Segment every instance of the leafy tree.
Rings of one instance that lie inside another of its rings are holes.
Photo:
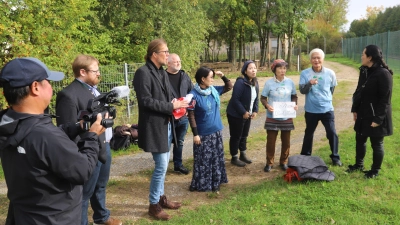
[[[229,61],[235,63],[236,59],[237,39],[239,33],[239,29],[241,24],[239,20],[241,13],[236,9],[240,8],[238,7],[239,1],[233,0],[224,0],[220,1],[216,1],[219,6],[221,16],[220,17],[220,25],[219,29],[222,30],[225,35],[224,39],[229,48],[228,57]]]
[[[237,5],[236,9],[238,16],[237,24],[238,32],[237,41],[239,44],[239,62],[246,60],[246,51],[245,44],[252,41],[253,34],[255,31],[255,24],[253,20],[249,17],[249,8],[250,4],[246,1],[245,1],[238,4]],[[239,63],[237,67],[239,71],[240,67],[241,69],[241,64]]]
[[[207,18],[206,13],[200,6],[196,5],[194,1],[192,2],[185,0],[171,0],[168,4],[163,7],[163,32],[161,35],[168,41],[168,45],[171,51],[179,54],[180,55],[184,65],[188,70],[196,67],[200,64],[199,57],[205,46],[204,40],[208,33],[208,31],[212,29],[212,22]]]
[[[208,33],[204,40],[205,44],[204,53],[204,61],[219,61],[219,54],[215,55],[213,54],[216,50],[218,53],[224,43],[226,35],[226,31],[221,24],[222,19],[223,17],[222,10],[223,5],[219,1],[211,0],[201,0],[197,6],[202,9],[205,13],[208,19],[213,25],[207,29]],[[229,57],[227,61],[230,61]]]
[[[368,19],[375,20],[378,14],[382,12],[383,10],[384,12],[384,6],[378,6],[380,7],[372,6],[367,6],[366,13],[366,19]]]
[[[6,42],[10,49],[2,55],[3,63],[15,57],[29,56],[38,58],[45,62],[49,67],[67,72],[70,70],[70,63],[78,53],[95,53],[106,52],[109,40],[107,33],[103,34],[96,33],[99,23],[95,24],[96,19],[96,15],[92,8],[98,4],[93,0],[74,0],[64,1],[64,5],[54,0],[49,0],[44,2],[36,0],[28,0],[26,1],[11,1],[7,3],[2,1],[3,6],[2,10],[6,11],[6,16],[0,19],[8,22],[7,26],[0,35],[2,42]]]
[[[375,33],[381,33],[389,31],[395,31],[400,30],[400,5],[398,5],[398,6],[386,8],[387,9],[383,12],[378,13],[377,17],[376,17],[374,25],[374,29]]]
[[[368,23],[368,20],[364,19],[359,19],[361,20],[353,20],[353,21],[350,25],[350,27],[349,32],[353,32],[357,37],[366,36],[370,33],[369,32],[370,27]]]
[[[0,1],[2,14],[0,16],[2,23],[0,30],[0,39],[2,44],[0,64],[4,65],[7,62],[16,57],[35,57],[40,59],[51,69],[63,71],[70,76],[70,63],[78,53],[95,53],[106,52],[108,40],[107,33],[100,34],[96,33],[96,28],[99,24],[95,23],[96,19],[96,15],[92,8],[98,3],[93,0],[65,0],[61,5],[59,1],[51,0],[44,1],[34,0],[26,0],[24,1],[13,0],[9,1]]]
[[[327,0],[322,9],[316,13],[315,17],[311,19],[306,22],[309,31],[308,35],[309,45],[313,48],[318,47],[327,51],[325,52],[328,53],[336,52],[336,51],[341,41],[341,29],[346,22],[346,12],[349,4],[349,0]],[[306,43],[302,44],[303,50],[306,44]]]
[[[269,47],[268,45],[271,32],[274,31],[275,34],[280,34],[279,26],[274,26],[277,20],[275,10],[276,12],[275,1],[254,0],[256,1],[252,1],[251,7],[251,11],[250,16],[257,26],[256,33],[258,37],[261,51],[260,65],[265,66],[267,59],[267,55],[269,55]]]
[[[282,26],[284,27],[284,31],[287,35],[289,44],[288,45],[289,52],[287,56],[287,61],[290,69],[291,65],[291,59],[294,42],[294,40],[299,39],[305,38],[307,29],[306,26],[305,21],[311,18],[315,15],[316,11],[321,9],[324,3],[324,0],[306,0],[302,1],[290,0],[278,0],[277,5],[279,9],[279,16],[282,20]]]
[[[389,31],[395,31],[400,30],[400,4],[399,6],[391,7],[384,9],[383,6],[378,7],[374,7],[368,6],[366,12],[366,16],[358,20],[354,20],[351,24],[349,31],[359,37],[364,36],[372,35]]]
[[[196,67],[199,61],[199,55],[204,47],[204,40],[210,28],[211,30],[211,24],[203,10],[197,5],[197,1],[177,0],[138,0],[134,1],[114,0],[99,0],[99,4],[98,8],[102,24],[111,30],[112,44],[114,48],[112,54],[108,54],[110,60],[114,58],[117,62],[143,62],[148,43],[155,38],[164,38],[167,42],[171,52],[177,53],[181,56],[184,68],[189,69]]]

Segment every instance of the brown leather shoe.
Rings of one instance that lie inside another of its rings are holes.
[[[150,204],[148,214],[156,219],[161,220],[169,220],[171,217],[164,211],[163,210],[159,203],[155,204]]]
[[[122,225],[122,222],[120,220],[110,217],[109,218],[106,222],[102,223],[102,225]],[[93,223],[95,224],[93,225],[101,225],[99,224]]]
[[[177,202],[174,202],[168,201],[166,196],[164,195],[162,196],[160,196],[160,198],[159,203],[162,208],[173,209],[179,209],[181,207],[181,203]]]

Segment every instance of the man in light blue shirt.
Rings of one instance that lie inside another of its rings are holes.
[[[326,68],[322,66],[325,54],[320,48],[312,49],[309,55],[312,67],[304,70],[301,72],[300,77],[299,88],[301,93],[306,95],[305,106],[305,114],[306,126],[301,155],[311,155],[312,151],[314,133],[319,121],[322,123],[326,131],[332,153],[330,156],[332,160],[333,165],[342,166],[338,152],[338,137],[335,129],[334,110],[332,103],[332,96],[337,82],[335,74],[333,70]]]

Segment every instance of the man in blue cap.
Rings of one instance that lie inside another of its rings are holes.
[[[87,181],[96,166],[99,151],[98,136],[106,130],[100,125],[101,115],[77,145],[69,139],[79,134],[82,130],[79,123],[75,124],[66,124],[60,129],[53,125],[51,116],[43,113],[50,103],[53,92],[52,87],[49,81],[58,81],[63,79],[64,74],[60,72],[50,71],[44,63],[35,58],[16,58],[7,63],[0,72],[0,80],[4,95],[9,108],[0,112],[0,156],[7,186],[10,203],[9,215],[13,215],[12,223],[25,225],[34,224],[79,224],[81,219],[82,184]]]

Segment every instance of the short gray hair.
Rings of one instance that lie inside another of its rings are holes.
[[[168,57],[168,62],[171,62],[173,57],[178,57],[180,56],[175,53],[170,53]]]
[[[311,61],[312,55],[314,53],[319,53],[321,56],[323,60],[325,56],[325,53],[323,52],[324,51],[318,48],[314,48],[316,49],[312,49],[310,52],[309,57]]]

